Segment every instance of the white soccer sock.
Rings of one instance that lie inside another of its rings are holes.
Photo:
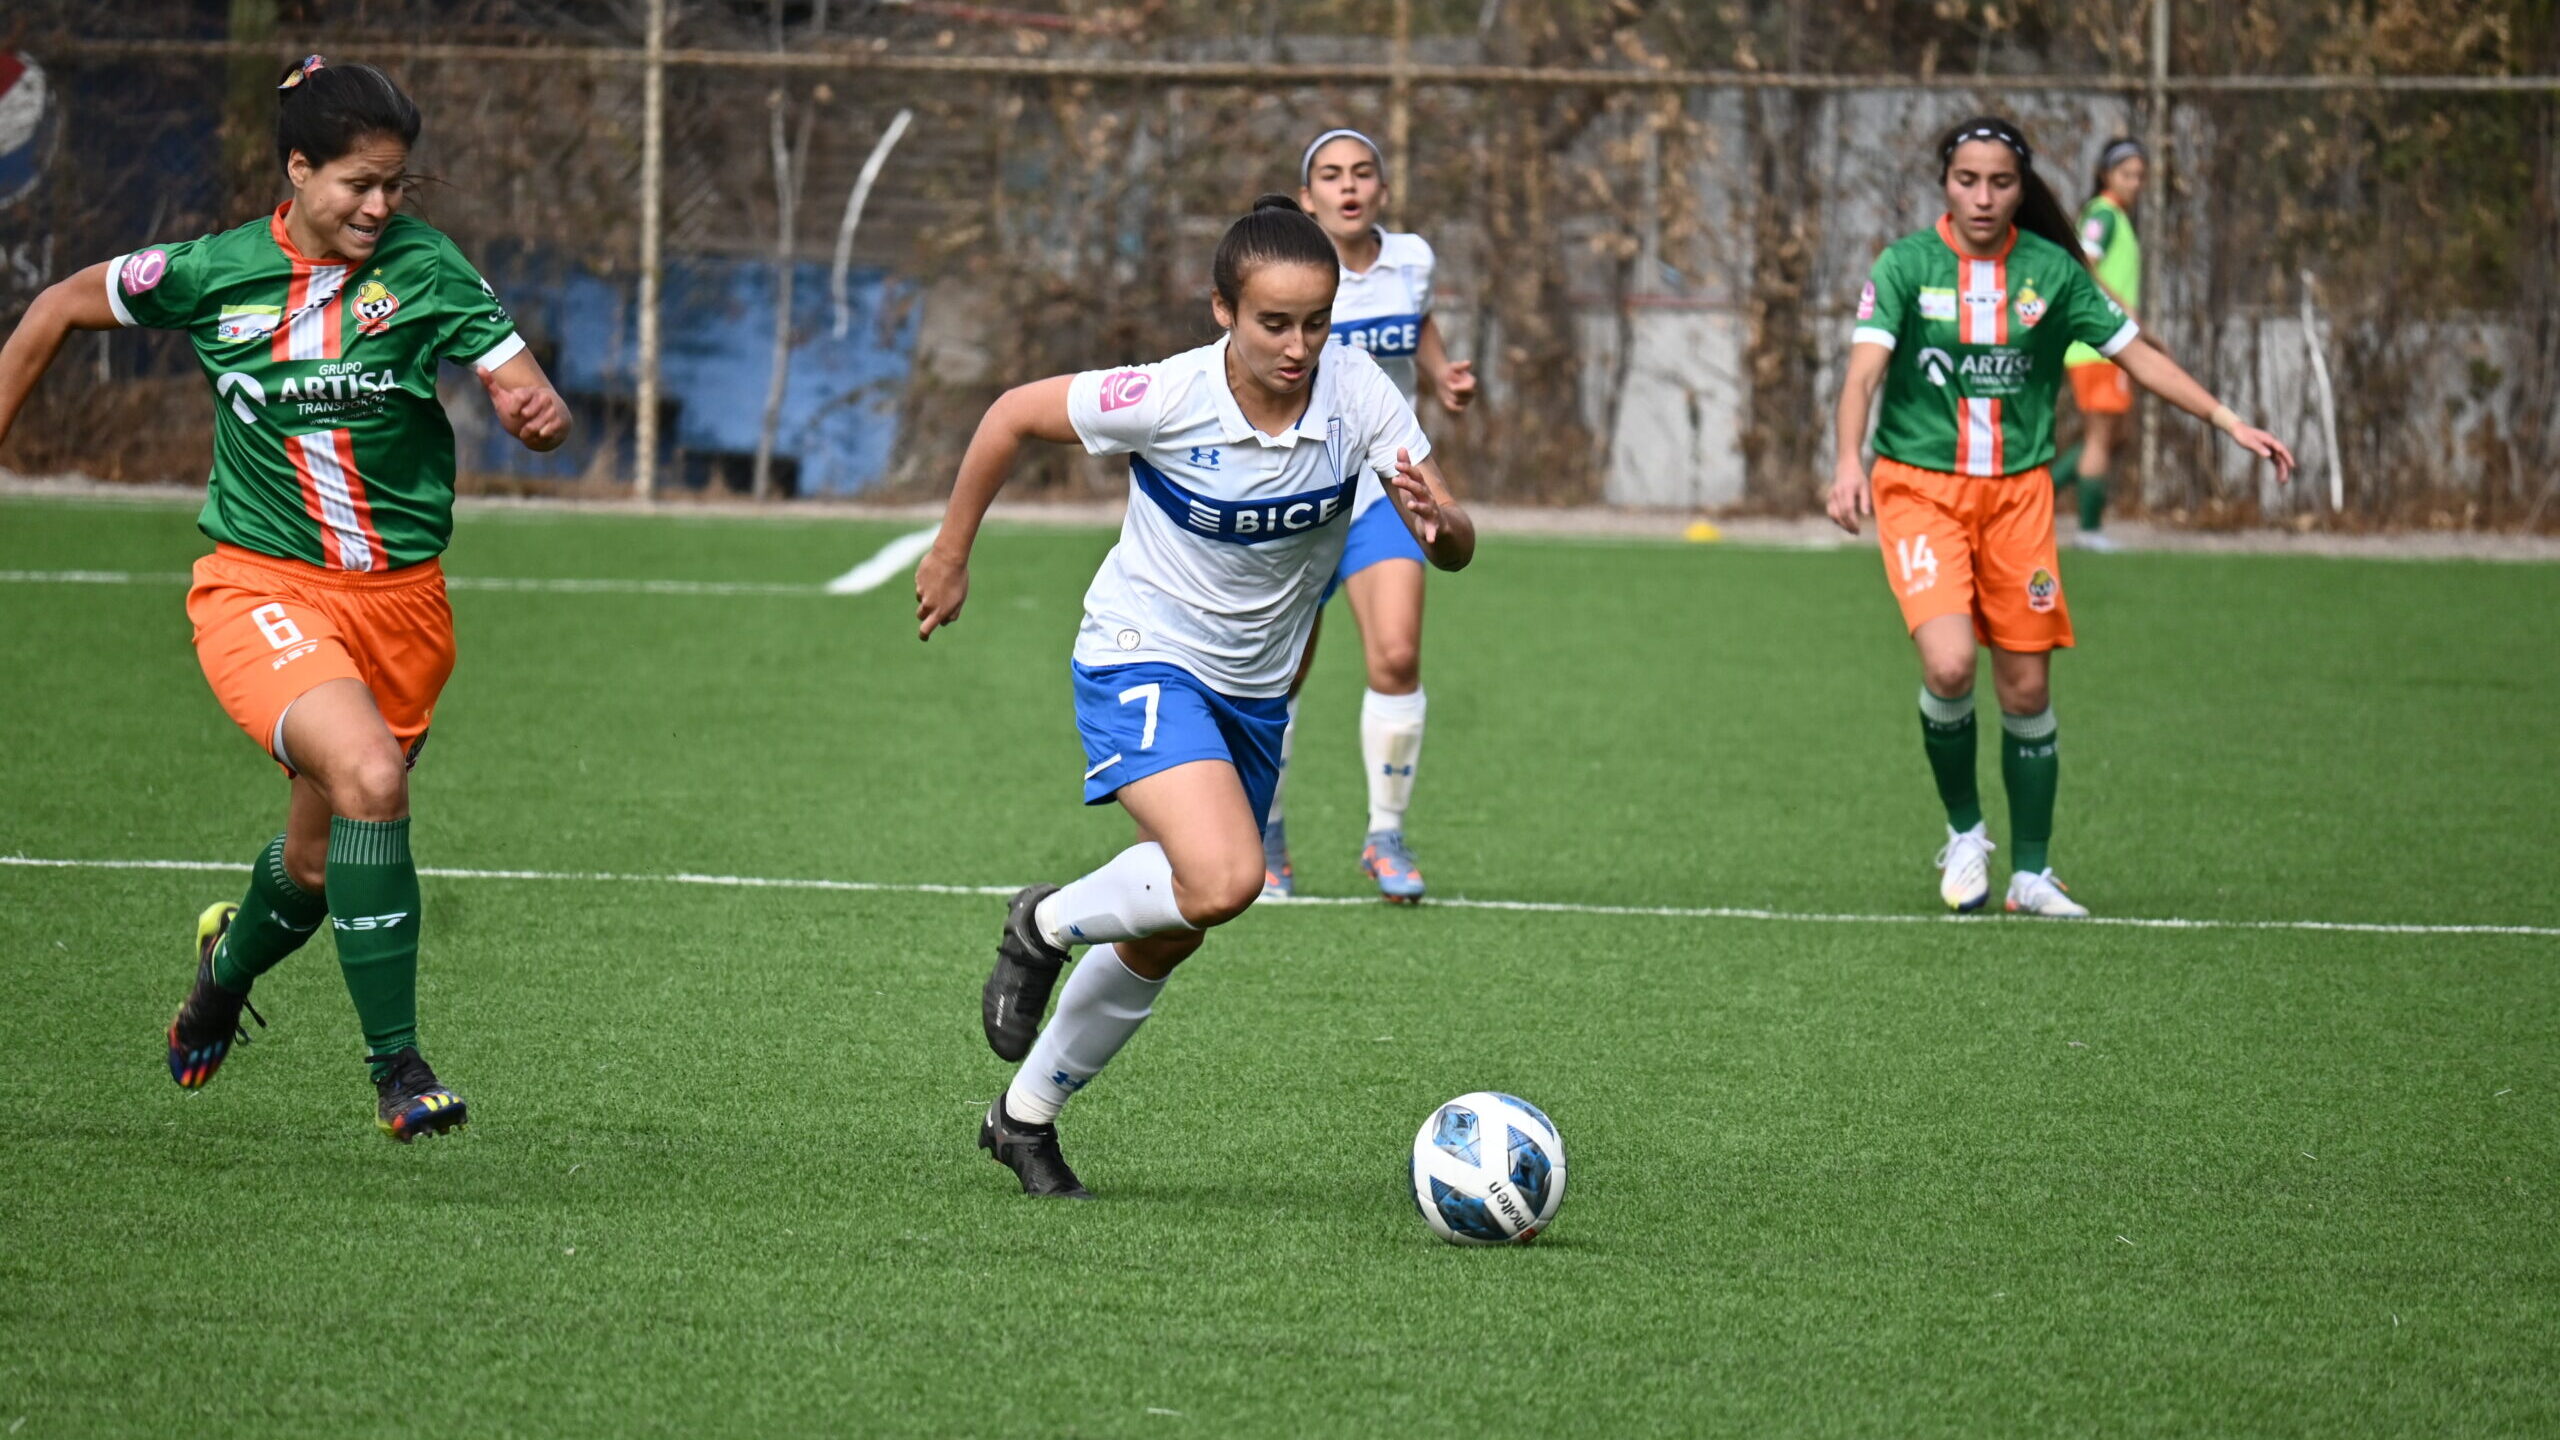
[[[1072,968],[1060,990],[1054,1012],[1005,1093],[1004,1109],[1013,1119],[1034,1124],[1052,1123],[1064,1104],[1108,1064],[1143,1024],[1164,982],[1146,980],[1130,970],[1111,946],[1097,946]]]
[[[1293,694],[1288,701],[1287,713],[1288,717],[1283,733],[1278,768],[1274,781],[1266,822],[1266,829],[1283,821],[1282,797],[1289,773],[1294,747],[1294,738],[1298,717],[1299,699]]]
[[[1076,945],[1093,945],[1140,938],[1175,929],[1196,929],[1182,915],[1175,900],[1172,867],[1161,846],[1150,841],[1126,849],[1100,868],[1043,899],[1035,911],[1035,924],[1044,938],[1061,949]]]
[[[1370,689],[1364,695],[1361,719],[1362,744],[1367,773],[1370,810],[1369,832],[1400,830],[1410,799],[1423,738],[1426,707],[1426,693],[1419,688],[1409,695],[1389,695]]]

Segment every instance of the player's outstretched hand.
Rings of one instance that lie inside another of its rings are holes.
[[[1859,535],[1861,517],[1873,514],[1872,490],[1868,475],[1853,456],[1835,468],[1835,478],[1829,491],[1826,508],[1829,517],[1851,535]]]
[[[2295,458],[2289,448],[2269,432],[2243,424],[2235,427],[2230,433],[2234,441],[2258,456],[2275,464],[2279,484],[2287,483],[2296,466]]]
[[[1405,449],[1397,450],[1396,471],[1386,479],[1401,495],[1405,510],[1414,523],[1420,543],[1427,546],[1437,541],[1441,526],[1441,511],[1428,483]]]
[[[565,439],[570,429],[570,416],[565,404],[549,385],[511,386],[500,384],[496,370],[479,376],[503,428],[531,451],[544,452],[557,448]]]
[[[1477,396],[1478,382],[1472,371],[1472,361],[1458,361],[1450,364],[1435,377],[1434,390],[1444,409],[1452,414],[1462,413]]]
[[[966,561],[946,558],[940,550],[928,550],[918,567],[915,578],[920,641],[927,641],[936,629],[956,623],[967,596],[969,579]]]

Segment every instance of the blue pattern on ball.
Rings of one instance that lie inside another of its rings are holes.
[[[1549,1117],[1537,1106],[1517,1096],[1501,1092],[1494,1092],[1496,1097],[1535,1118],[1551,1132],[1560,1136],[1560,1131]]]
[[[1473,1111],[1453,1104],[1443,1108],[1437,1116],[1433,1139],[1435,1147],[1469,1165],[1480,1164],[1478,1148],[1478,1118]]]
[[[1516,1127],[1507,1127],[1509,1137],[1510,1181],[1528,1204],[1533,1217],[1543,1215],[1547,1207],[1552,1168],[1550,1159],[1537,1141]]]
[[[1470,1238],[1500,1244],[1510,1238],[1492,1214],[1485,1200],[1458,1192],[1434,1176],[1429,1182],[1433,1200],[1443,1220],[1453,1232]]]

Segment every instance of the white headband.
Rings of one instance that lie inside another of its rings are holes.
[[[1356,129],[1338,128],[1324,132],[1311,142],[1302,156],[1301,173],[1301,185],[1311,184],[1313,161],[1318,152],[1328,143],[1338,138],[1353,138],[1369,149],[1383,176],[1383,153],[1377,143]]]

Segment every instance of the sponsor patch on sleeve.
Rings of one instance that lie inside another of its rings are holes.
[[[1106,413],[1133,405],[1143,399],[1151,385],[1151,378],[1146,372],[1130,370],[1113,372],[1105,376],[1099,388],[1099,409]]]
[[[168,258],[164,250],[154,247],[135,252],[126,259],[119,275],[119,284],[126,295],[138,295],[155,287],[165,276],[168,265]]]
[[[1865,285],[1856,309],[1855,319],[1862,321],[1873,318],[1876,306],[1876,291],[1873,281],[1869,280]]]

